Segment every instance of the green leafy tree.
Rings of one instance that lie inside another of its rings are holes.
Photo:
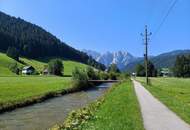
[[[98,75],[92,67],[87,67],[86,72],[89,80],[98,80],[99,78],[99,76]]]
[[[80,69],[76,67],[73,71],[72,73],[73,87],[77,88],[82,89],[89,87],[88,79],[88,75],[87,74],[84,70],[80,70]]]
[[[137,76],[143,77],[144,75],[145,77],[145,69],[143,65],[139,64],[136,66],[136,72]]]
[[[113,80],[117,80],[118,75],[116,74],[118,73],[110,72],[109,75],[109,79]]]
[[[120,71],[116,64],[111,64],[108,69],[108,72],[119,73],[120,73]]]
[[[104,72],[100,72],[99,75],[100,75],[100,79],[103,80],[108,80],[109,78],[109,74]]]
[[[48,64],[48,69],[50,74],[61,76],[63,75],[64,66],[63,65],[62,60],[58,59],[55,59],[51,60]]]
[[[148,76],[151,77],[156,77],[157,75],[157,70],[152,62],[149,61],[148,64]],[[136,66],[136,70],[137,76],[144,77],[146,75],[145,71],[145,67],[143,65],[139,64]]]
[[[8,57],[15,59],[17,61],[19,61],[19,51],[14,47],[9,47],[6,53]]]

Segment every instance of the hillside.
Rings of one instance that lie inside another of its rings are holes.
[[[16,62],[16,61],[10,58],[3,53],[0,53],[0,76],[14,76],[16,75],[9,70],[9,65],[15,62]],[[49,60],[43,61],[30,59],[24,58],[20,58],[23,63],[24,61],[25,65],[20,63],[18,63],[20,67],[22,67],[26,65],[30,65],[32,66],[39,72],[43,70],[45,65],[47,65],[48,61]],[[74,68],[77,67],[82,68],[86,68],[87,66],[88,65],[84,64],[74,61],[67,60],[63,60],[64,68],[64,75],[71,75]]]
[[[158,69],[161,68],[171,68],[173,67],[176,60],[176,57],[179,55],[185,55],[190,54],[190,50],[175,50],[177,51],[173,51],[166,53],[161,54],[157,56],[151,57],[150,59]],[[144,59],[142,58],[138,58],[136,61],[132,62],[126,66],[126,71],[131,72],[135,71],[135,68],[137,64],[142,64],[144,63]]]
[[[38,26],[31,23],[27,22],[20,18],[17,18],[9,16],[2,12],[0,12],[0,51],[5,52],[7,51],[8,47],[15,47],[19,51],[20,55],[29,58],[36,59],[46,57],[59,57],[64,59],[76,61],[94,66],[94,67],[104,69],[104,65],[100,64],[83,52],[77,50],[69,46],[65,43],[61,41],[50,33]]]

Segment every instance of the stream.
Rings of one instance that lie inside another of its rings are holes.
[[[31,106],[20,108],[13,111],[0,114],[0,130],[44,130],[49,128],[56,124],[58,124],[63,123],[66,118],[71,111],[74,110],[81,108],[94,101],[99,97],[104,94],[105,90],[113,84],[114,83],[106,83],[92,89],[85,91],[78,92],[54,98],[51,99],[41,103],[35,104]]]

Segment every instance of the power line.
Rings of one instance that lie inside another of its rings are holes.
[[[179,0],[174,0],[174,1],[168,10],[166,14],[163,18],[163,19],[156,30],[153,35],[155,36],[153,37],[155,37],[161,28],[164,24],[167,18],[176,4],[178,1]]]

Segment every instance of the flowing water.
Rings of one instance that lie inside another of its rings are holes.
[[[44,130],[49,128],[58,123],[58,124],[63,123],[63,122],[71,111],[74,110],[78,109],[94,101],[104,93],[106,89],[112,85],[112,83],[107,83],[96,87],[96,88],[90,90],[69,94],[48,100],[44,102],[40,103],[30,106],[18,109],[11,112],[0,114],[0,130]]]

